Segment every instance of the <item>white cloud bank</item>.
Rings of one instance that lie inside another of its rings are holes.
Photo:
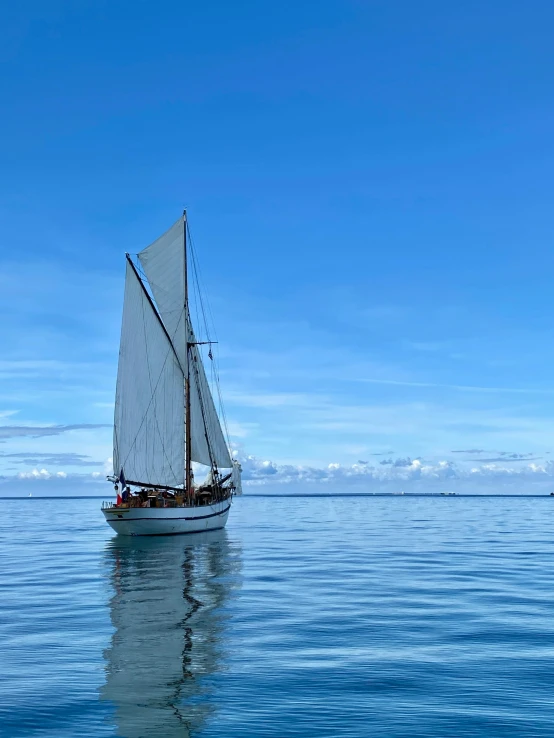
[[[362,461],[349,465],[332,462],[323,467],[277,463],[240,452],[235,452],[242,465],[244,492],[257,494],[346,493],[385,493],[389,492],[436,493],[444,491],[455,491],[461,494],[544,494],[554,490],[554,461],[530,461],[522,463],[522,459],[490,463],[459,462],[445,459],[429,460],[405,457],[373,461]],[[95,471],[87,474],[56,471],[41,467],[0,478],[0,494],[7,495],[27,492],[30,486],[40,494],[101,494],[111,495],[111,490],[105,479],[106,470],[111,470],[111,459],[106,459],[104,472]]]
[[[540,463],[532,462],[525,464],[511,462],[470,464],[444,460],[427,461],[423,459],[397,458],[386,463],[360,462],[350,465],[330,463],[325,468],[308,466],[279,464],[252,456],[238,454],[243,470],[244,487],[253,492],[262,492],[271,489],[277,492],[295,491],[318,492],[387,492],[394,491],[417,492],[431,492],[457,490],[468,493],[527,493],[535,493],[542,487],[554,490],[554,461],[548,461]]]
[[[17,479],[49,479],[53,478],[60,479],[64,479],[68,476],[66,472],[60,471],[52,473],[43,468],[39,470],[35,469],[29,472],[21,472],[17,474]]]

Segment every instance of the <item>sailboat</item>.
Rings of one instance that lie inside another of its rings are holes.
[[[241,493],[240,464],[232,459],[205,372],[200,345],[209,344],[212,359],[211,341],[196,341],[189,305],[189,261],[195,268],[195,259],[189,260],[187,211],[168,231],[137,255],[137,264],[127,253],[124,299],[114,415],[113,458],[114,474],[107,479],[115,485],[116,501],[102,503],[102,511],[108,524],[120,535],[161,535],[198,532],[223,528],[227,522],[233,495]],[[199,484],[194,482],[193,461],[208,468],[207,478]]]

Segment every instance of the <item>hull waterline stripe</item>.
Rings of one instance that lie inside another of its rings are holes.
[[[110,519],[110,522],[124,522],[133,521],[152,520],[163,521],[186,520],[190,521],[201,520],[225,514],[230,508],[230,505],[222,511],[203,516],[189,517],[138,517],[128,518],[130,517],[122,518]],[[116,515],[122,513],[112,513]]]

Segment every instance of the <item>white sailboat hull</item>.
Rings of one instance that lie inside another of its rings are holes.
[[[104,507],[102,511],[108,523],[116,533],[123,535],[136,536],[171,535],[201,532],[220,529],[226,525],[232,500],[228,499],[209,505],[194,507],[141,508]]]

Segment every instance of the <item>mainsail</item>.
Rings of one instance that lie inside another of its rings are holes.
[[[122,468],[128,480],[171,486],[183,485],[185,463],[183,398],[184,376],[180,363],[149,298],[132,265],[127,262],[122,327],[116,391],[114,433],[114,470],[117,475]]]
[[[137,255],[156,303],[156,308],[130,260],[127,266],[123,319],[116,397],[114,440],[114,473],[119,474],[122,468],[126,478],[138,482],[170,486],[182,486],[185,478],[185,425],[186,407],[184,391],[188,380],[190,401],[190,459],[213,468],[231,468],[232,463],[221,427],[187,309],[185,291],[185,219],[181,218],[163,235]]]

